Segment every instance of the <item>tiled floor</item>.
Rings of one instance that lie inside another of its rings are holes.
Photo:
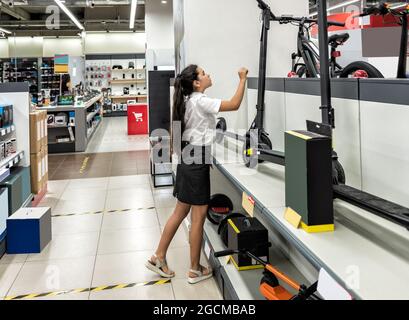
[[[167,219],[172,213],[175,201],[172,195],[172,188],[153,189],[150,175],[146,174],[144,166],[148,166],[148,150],[114,152],[103,143],[109,141],[102,137],[99,142],[92,141],[93,146],[99,144],[99,149],[107,153],[50,156],[50,178],[47,194],[39,205],[52,207],[52,222],[53,240],[40,254],[5,256],[0,260],[0,299],[9,296],[71,290],[131,283],[142,283],[159,280],[159,276],[146,269],[144,265],[156,246]],[[84,300],[91,299],[151,299],[155,300],[192,299],[222,299],[215,281],[211,279],[195,285],[188,285],[187,280],[187,273],[189,266],[189,245],[185,230],[181,227],[170,247],[168,254],[168,263],[176,273],[176,277],[166,284],[106,290],[96,292],[68,293],[39,299],[51,299],[55,300],[74,299]],[[83,173],[79,173],[85,157],[89,157],[86,168]],[[110,133],[109,129],[117,125],[107,123],[103,133]]]

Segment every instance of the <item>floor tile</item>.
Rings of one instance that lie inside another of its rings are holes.
[[[70,182],[67,187],[67,190],[89,188],[94,189],[98,188],[99,189],[106,189],[108,185],[108,182],[109,178],[97,178],[93,179],[89,179],[79,180],[78,179],[70,181]]]
[[[148,286],[130,288],[115,290],[110,290],[95,292],[90,293],[90,300],[174,300],[172,285],[170,284],[171,283],[167,284]]]
[[[160,239],[160,231],[159,227],[152,227],[154,228],[136,229],[126,229],[106,231],[101,232],[100,240],[98,248],[98,254],[107,254],[124,252],[135,251],[141,251],[154,250],[158,244]]]
[[[144,209],[154,207],[155,205],[151,191],[147,188],[139,187],[140,188],[124,189],[119,189],[109,190],[107,194],[106,205],[107,210],[132,209],[137,209],[139,208]]]
[[[72,200],[79,201],[83,200],[98,201],[105,201],[106,193],[106,189],[90,188],[80,188],[76,189],[66,189],[61,196],[60,200]]]
[[[89,288],[90,286],[95,259],[95,257],[86,257],[81,258],[62,260],[53,260],[37,262],[28,262],[24,264],[16,280],[10,290],[8,295],[12,296],[24,294],[39,293],[64,290],[69,290],[83,288]]]
[[[220,293],[217,285],[214,279],[213,278],[206,280],[194,285],[189,284],[186,279],[176,279],[172,280],[172,284],[176,300],[222,300],[222,297]]]
[[[103,211],[105,207],[105,201],[103,200],[92,201],[84,200],[79,201],[67,200],[59,200],[53,211],[53,214],[72,214],[77,213],[96,212]]]
[[[126,283],[138,283],[159,280],[160,276],[149,270],[145,266],[145,262],[152,256],[152,251],[141,251],[137,252],[132,252],[115,254],[105,255],[98,255],[96,261],[93,279],[92,286],[111,285]]]
[[[31,299],[32,300],[44,300],[48,301],[61,300],[89,300],[89,292],[85,292],[81,293],[75,293],[56,295],[58,296],[43,297]]]
[[[23,263],[12,263],[14,264],[10,264],[0,265],[0,296],[3,297],[7,295],[7,293],[15,280],[23,265]]]
[[[27,259],[27,261],[40,261],[62,259],[78,258],[80,257],[95,256],[97,249],[99,234],[99,232],[89,232],[91,233],[86,233],[65,235],[53,236],[53,238],[49,245],[39,254],[30,254]]]
[[[168,208],[156,208],[160,225],[163,227],[165,226],[168,220],[173,213],[175,208],[176,207],[170,207]]]
[[[175,207],[177,201],[173,194],[154,194],[153,197],[154,197],[155,205],[156,208],[162,208]]]
[[[135,209],[128,212],[120,213],[105,213],[103,221],[102,230],[106,231],[109,230],[128,229],[132,229],[149,228],[158,226],[159,224],[155,209],[145,210],[135,210]]]
[[[132,176],[121,176],[117,177],[113,176],[109,178],[108,190],[109,189],[117,189],[132,188],[136,186],[149,186],[150,184],[150,175],[134,175]]]
[[[71,234],[83,233],[96,232],[100,230],[101,226],[102,218],[102,214],[91,214],[87,215],[83,215],[62,217],[52,217],[52,228],[53,236]]]
[[[27,254],[11,254],[13,255],[8,254],[4,254],[2,258],[0,260],[0,265],[4,264],[19,263],[24,263],[26,260],[28,256]]]
[[[187,279],[189,270],[191,265],[190,254],[190,247],[180,247],[178,248],[169,248],[167,255],[167,261],[169,266],[175,273],[175,278],[180,279]],[[207,267],[208,263],[203,253],[202,252],[200,261],[201,265]]]
[[[181,225],[177,231],[169,247],[170,248],[174,248],[185,247],[189,246],[189,240],[187,234],[184,229],[183,225]],[[161,232],[163,232],[163,227],[161,227]]]

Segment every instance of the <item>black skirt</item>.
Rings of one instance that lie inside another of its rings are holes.
[[[189,161],[185,158],[186,154],[186,147],[184,150],[182,158],[177,168],[176,181],[173,194],[179,201],[191,205],[208,205],[210,198],[210,169],[211,165],[210,160],[210,147],[191,147],[188,152],[190,155]]]

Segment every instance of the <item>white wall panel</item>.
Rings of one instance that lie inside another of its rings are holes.
[[[9,44],[7,39],[0,39],[0,58],[9,58]]]
[[[400,204],[409,207],[409,107],[401,105],[393,105],[371,102],[361,101],[362,150],[363,184],[364,190],[381,197]]]
[[[146,34],[144,33],[87,33],[85,40],[85,54],[114,54],[133,53],[131,54],[140,53],[145,53],[146,39]]]
[[[43,44],[43,57],[52,57],[58,54],[67,54],[71,56],[80,56],[84,55],[84,52],[82,44],[82,39],[78,38],[62,38],[58,39],[50,38],[45,38]]]
[[[234,93],[238,83],[237,70],[244,65],[249,69],[249,76],[258,77],[259,45],[261,28],[260,17],[260,10],[257,5],[256,1],[218,0],[189,0],[184,2],[185,34],[185,51],[187,64],[193,63],[201,65],[204,69],[212,75],[214,86],[207,92],[211,96],[229,100]],[[291,61],[290,56],[296,47],[297,28],[290,25],[280,25],[276,23],[272,23],[269,35],[268,76],[285,76],[291,68]],[[305,15],[308,11],[308,1],[290,0],[283,2],[269,0],[274,13],[278,15],[288,13],[296,15]],[[230,126],[237,129],[247,127],[248,119],[247,101],[244,101],[242,108],[237,112],[224,114]]]
[[[43,51],[43,37],[33,37],[35,38],[27,37],[8,37],[9,47],[9,53],[10,57],[42,57]]]

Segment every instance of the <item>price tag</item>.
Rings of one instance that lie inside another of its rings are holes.
[[[8,165],[10,167],[12,167],[14,163],[12,162],[14,161],[10,161]]]
[[[292,209],[289,206],[285,211],[284,217],[286,221],[287,221],[293,226],[297,229],[299,228],[302,218],[301,216]]]
[[[252,217],[254,216],[254,211],[255,203],[254,199],[250,196],[249,196],[244,192],[243,191],[242,200],[242,206],[245,211]]]
[[[5,129],[4,128],[1,132],[1,135],[5,135],[6,133]]]
[[[11,128],[9,128],[11,127],[7,128],[7,133],[10,133],[11,132]]]

